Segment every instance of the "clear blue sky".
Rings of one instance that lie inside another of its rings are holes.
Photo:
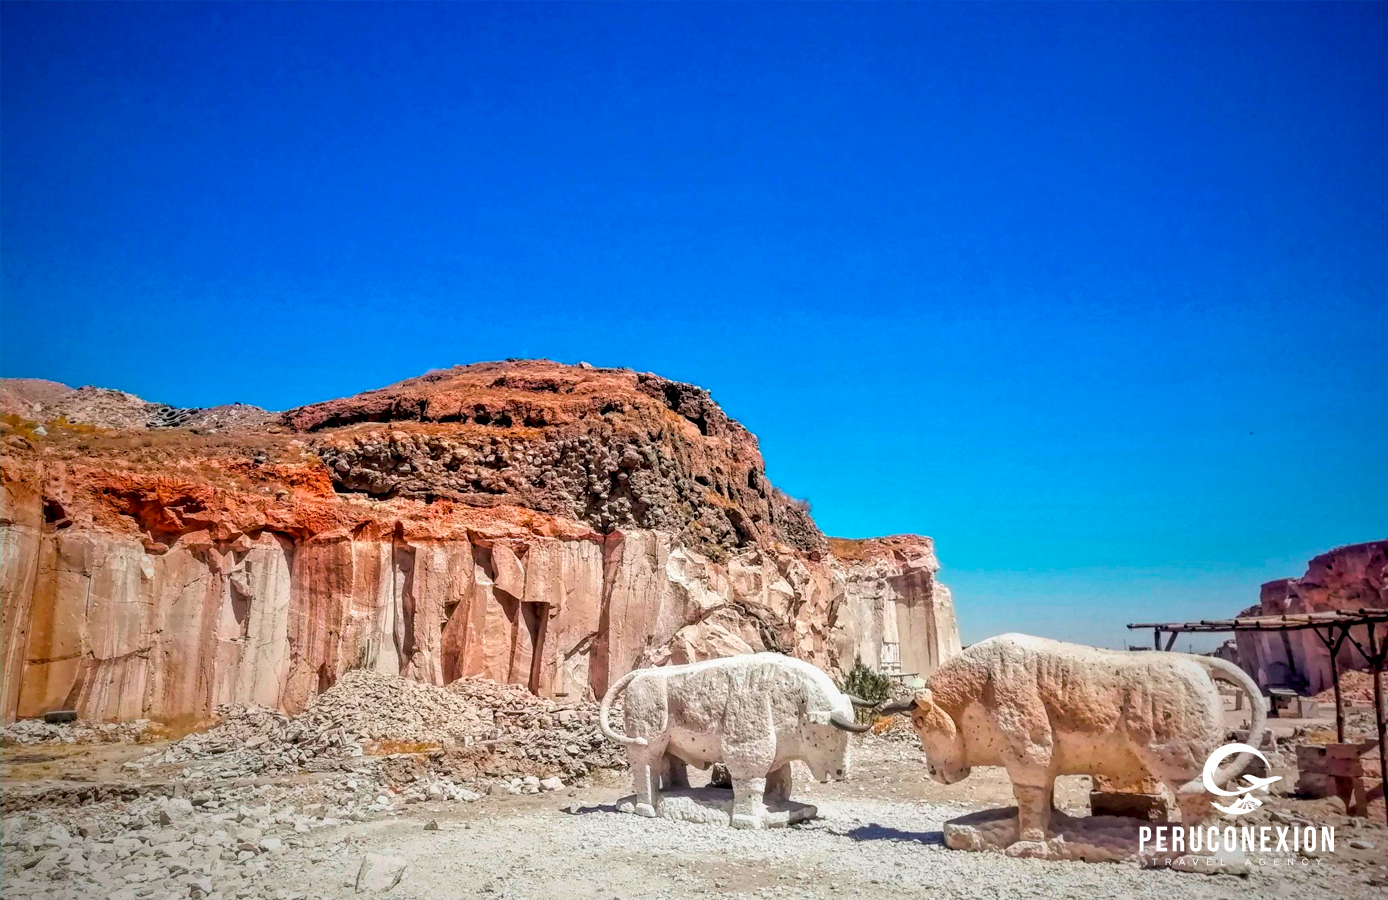
[[[811,503],[824,531],[849,537],[914,531],[935,536],[968,642],[1009,629],[1121,646],[1124,621],[1229,615],[1255,600],[1260,581],[1301,572],[1308,557],[1336,545],[1388,536],[1388,5],[582,5],[2,4],[2,374],[111,386],[186,407],[239,400],[277,409],[379,386],[443,365],[516,356],[633,367],[700,384],[759,436],[773,481]]]

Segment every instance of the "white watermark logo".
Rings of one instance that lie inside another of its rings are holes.
[[[1315,864],[1304,857],[1317,857],[1335,850],[1334,826],[1308,826],[1206,826],[1142,825],[1139,829],[1139,853],[1147,854],[1149,848],[1159,854],[1170,852],[1179,855],[1208,856],[1214,865],[1216,854],[1250,853],[1266,854],[1269,861],[1280,858],[1303,864]],[[1238,799],[1228,805],[1212,802],[1213,807],[1228,815],[1239,816],[1256,810],[1264,804],[1254,793],[1260,791],[1267,793],[1270,785],[1280,780],[1282,776],[1262,777],[1246,774],[1225,788],[1215,782],[1220,764],[1236,754],[1248,753],[1268,765],[1268,759],[1255,747],[1241,743],[1231,743],[1218,748],[1207,759],[1202,774],[1203,787],[1213,795]]]
[[[1203,786],[1213,794],[1224,797],[1238,797],[1239,799],[1227,806],[1212,802],[1215,808],[1229,815],[1240,815],[1251,812],[1262,806],[1263,801],[1253,796],[1252,792],[1260,790],[1267,792],[1270,785],[1281,780],[1281,776],[1262,778],[1249,774],[1243,775],[1244,785],[1231,784],[1229,789],[1221,788],[1214,780],[1220,764],[1229,757],[1239,753],[1249,753],[1268,765],[1267,758],[1257,749],[1244,743],[1230,743],[1215,750],[1207,760],[1202,773]]]

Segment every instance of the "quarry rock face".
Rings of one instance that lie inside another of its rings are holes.
[[[962,652],[950,590],[934,577],[940,566],[929,538],[897,536],[853,542],[831,538],[831,545],[836,555],[834,569],[844,586],[847,614],[855,618],[843,633],[853,639],[839,648],[841,658],[857,655],[871,668],[905,676],[926,677],[946,660]]]
[[[769,484],[755,439],[697,388],[638,373],[531,361],[461,366],[353,397],[274,415],[248,409],[167,425],[141,401],[40,383],[6,384],[0,483],[0,712],[6,720],[68,707],[95,721],[208,715],[219,703],[254,704],[296,712],[350,670],[363,669],[440,685],[474,674],[557,698],[600,696],[612,681],[634,668],[766,650],[792,654],[833,671],[861,657],[872,666],[925,675],[960,648],[953,607],[929,538],[908,536],[860,541],[827,541],[800,505]]]
[[[1371,608],[1388,608],[1388,539],[1340,547],[1311,560],[1302,578],[1279,580],[1263,584],[1259,603],[1243,611],[1240,616],[1263,616]],[[1241,632],[1237,634],[1238,662],[1262,687],[1287,687],[1309,697],[1332,687],[1329,652],[1323,642],[1310,630],[1283,632]],[[1340,672],[1369,668],[1359,651],[1347,640],[1341,647],[1336,662]],[[1367,648],[1365,627],[1352,629],[1353,636]]]

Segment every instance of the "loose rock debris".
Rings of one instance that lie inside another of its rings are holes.
[[[45,744],[132,743],[160,739],[166,731],[156,723],[146,719],[117,723],[102,723],[76,722],[51,724],[39,719],[19,720],[0,728],[0,746],[31,745]]]
[[[596,706],[545,701],[516,688],[478,681],[437,689],[376,674],[354,673],[297,717],[254,709],[229,710],[217,726],[155,750],[135,762],[122,780],[85,784],[7,782],[0,838],[0,877],[5,897],[57,900],[345,900],[375,896],[390,900],[692,898],[712,892],[746,898],[983,898],[1300,896],[1376,898],[1388,883],[1381,852],[1384,830],[1376,821],[1331,819],[1343,833],[1343,848],[1321,868],[1258,869],[1246,880],[1141,870],[1116,864],[1050,863],[944,850],[942,822],[974,807],[1007,805],[1005,777],[990,796],[986,772],[950,789],[930,786],[915,746],[871,735],[855,748],[854,779],[825,786],[798,780],[796,789],[821,808],[821,818],[785,831],[757,833],[621,815],[612,805],[630,786],[626,774],[598,770],[605,758],[623,765],[622,747],[587,743],[596,733]],[[1250,820],[1300,824],[1314,805],[1290,807],[1280,797]],[[562,775],[581,764],[590,768],[587,776]],[[921,791],[950,800],[922,803]]]
[[[59,782],[7,784],[2,837],[5,897],[39,896],[68,900],[101,896],[114,900],[240,900],[261,895],[250,887],[270,860],[301,846],[310,832],[397,815],[408,804],[436,801],[471,803],[485,796],[558,791],[595,769],[625,765],[625,755],[599,735],[596,703],[562,703],[540,698],[519,687],[466,678],[444,689],[381,673],[349,672],[297,716],[258,707],[221,707],[213,725],[125,764],[129,781],[64,790]],[[163,734],[154,722],[114,724],[22,722],[4,728],[5,744],[137,743]],[[405,866],[396,857],[367,854],[354,881],[355,892],[386,892],[400,882]]]
[[[562,703],[534,696],[521,687],[468,678],[442,688],[380,673],[354,671],[347,674],[296,717],[260,707],[219,708],[220,724],[205,732],[192,734],[134,765],[145,770],[174,765],[203,770],[211,777],[238,777],[294,771],[348,771],[358,768],[362,757],[423,756],[430,767],[468,778],[481,776],[574,778],[595,769],[624,766],[622,749],[603,739],[597,726],[598,708],[594,702]]]

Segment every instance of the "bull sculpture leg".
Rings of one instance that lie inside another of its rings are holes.
[[[1190,831],[1204,823],[1212,812],[1211,797],[1198,780],[1202,763],[1203,751],[1195,751],[1183,742],[1162,742],[1150,736],[1142,735],[1138,756],[1149,773],[1179,773],[1194,780],[1184,782],[1166,778],[1164,782],[1177,800],[1181,813],[1181,824],[1187,833],[1185,846],[1190,847]]]
[[[1049,783],[1044,785],[1026,784],[1019,781],[1017,775],[1013,775],[1012,780],[1018,811],[1018,840],[1007,848],[1007,855],[1019,857],[1045,857],[1047,853],[1046,843],[1049,833],[1049,826],[1053,800],[1054,780],[1049,778]]]
[[[1036,692],[1006,684],[993,684],[993,710],[1007,710],[1007,716],[993,715],[993,724],[1006,745],[1007,757],[1014,761],[1007,766],[1018,808],[1018,840],[1007,848],[1008,856],[1045,857],[1054,789],[1053,753],[1054,739],[1048,711]]]
[[[724,758],[732,780],[734,795],[733,811],[731,821],[732,827],[758,829],[766,827],[766,805],[767,773],[774,758],[774,749],[769,742],[725,747]]]
[[[734,801],[731,825],[736,828],[759,829],[765,828],[765,821],[767,810],[765,804],[765,792],[767,780],[765,777],[753,777],[739,778],[735,773],[733,779]]]
[[[1200,826],[1210,817],[1212,810],[1211,795],[1203,789],[1184,789],[1177,788],[1175,791],[1180,808],[1182,825],[1189,831]]]
[[[765,791],[765,801],[783,804],[790,799],[792,784],[791,764],[787,762],[780,767],[770,772],[767,777]]]
[[[627,734],[640,742],[627,744],[633,779],[635,798],[634,810],[636,814],[647,817],[656,817],[659,811],[662,782],[667,776],[666,753],[669,743],[669,727],[667,687],[663,680],[635,678],[628,689],[624,709],[624,717]]]
[[[670,790],[689,788],[687,766],[684,761],[667,753],[664,758],[665,776],[662,781],[662,788]]]
[[[654,817],[658,815],[662,777],[666,772],[664,746],[653,745],[639,748],[632,747],[629,753],[636,801],[634,809],[636,814],[647,817]]]

